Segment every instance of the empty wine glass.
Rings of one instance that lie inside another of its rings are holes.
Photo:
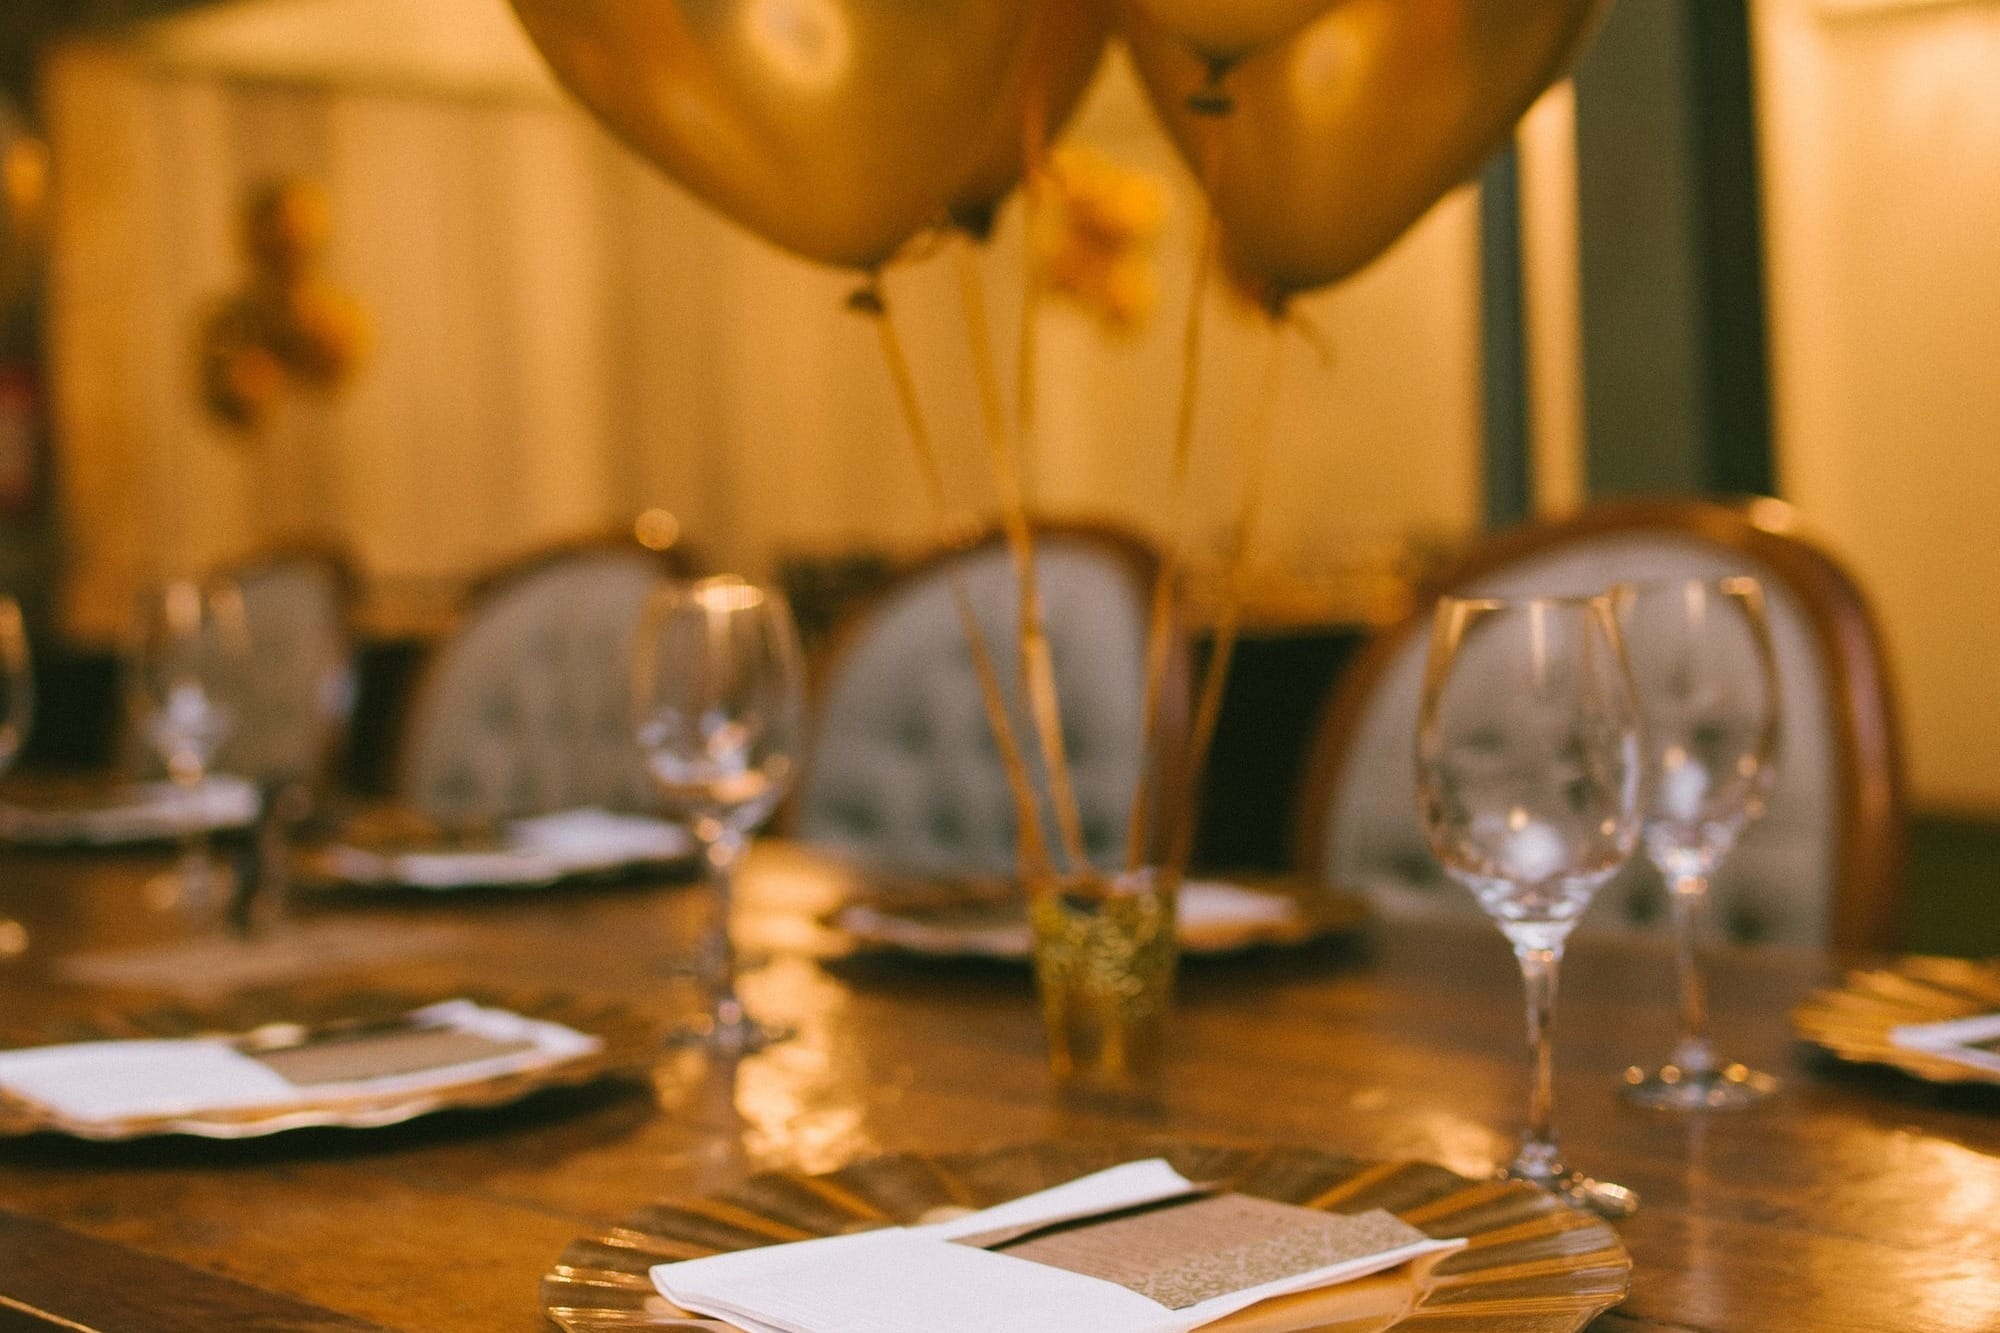
[[[32,724],[34,701],[32,662],[24,618],[17,600],[0,594],[0,773],[6,772],[18,757]],[[10,918],[0,917],[0,958],[23,954],[28,942],[26,927]]]
[[[717,920],[703,957],[704,980],[711,996],[708,1015],[680,1038],[729,1054],[753,1051],[787,1035],[752,1019],[736,993],[734,952],[729,926],[733,872],[751,830],[774,810],[796,776],[802,740],[803,690],[801,656],[791,615],[780,594],[730,575],[664,586],[648,600],[635,644],[633,684],[637,741],[669,813],[686,820],[702,845],[707,874],[717,901]]]
[[[1631,857],[1640,836],[1642,774],[1639,711],[1611,600],[1600,598],[1442,599],[1434,620],[1418,727],[1418,806],[1431,847],[1448,871],[1469,888],[1512,945],[1524,976],[1533,1079],[1528,1126],[1504,1177],[1528,1180],[1605,1216],[1628,1216],[1638,1202],[1629,1190],[1573,1172],[1562,1161],[1554,1130],[1552,1043],[1559,967],[1567,937],[1597,889]]]
[[[1645,717],[1651,785],[1644,826],[1645,850],[1671,891],[1681,1034],[1665,1065],[1627,1070],[1626,1096],[1641,1105],[1674,1109],[1733,1109],[1753,1104],[1777,1089],[1777,1079],[1720,1056],[1711,1041],[1700,955],[1710,876],[1748,823],[1761,814],[1771,779],[1779,716],[1779,686],[1761,587],[1753,578],[1735,577],[1713,581],[1691,580],[1628,585],[1617,593],[1619,616]]]
[[[214,756],[236,723],[238,703],[250,665],[249,643],[240,594],[232,582],[175,579],[145,589],[139,596],[127,661],[127,689],[140,732],[155,751],[180,797],[182,853],[176,873],[154,882],[157,898],[201,923],[217,914],[225,902],[225,887],[209,853],[206,812],[200,791]]]

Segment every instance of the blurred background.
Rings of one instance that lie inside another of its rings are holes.
[[[502,0],[11,0],[0,18],[0,584],[29,607],[45,685],[32,757],[49,766],[99,764],[113,742],[115,636],[143,580],[305,541],[345,549],[361,574],[366,691],[392,697],[471,581],[504,560],[558,540],[616,530],[697,552],[702,565],[785,579],[810,629],[934,535],[871,329],[842,308],[854,277],[794,260],[718,219],[615,143],[557,91]],[[1421,571],[1483,530],[1635,492],[1775,496],[1857,573],[1882,618],[1901,684],[1916,809],[1909,944],[1959,954],[2000,945],[2000,696],[1989,681],[2000,652],[2000,373],[2000,4],[1985,0],[1625,0],[1572,80],[1542,99],[1509,149],[1359,278],[1306,300],[1276,416],[1280,444],[1236,705],[1253,727],[1298,731],[1365,631],[1400,614]],[[1036,466],[1041,507],[1161,532],[1181,329],[1200,216],[1194,187],[1115,56],[1069,130],[1067,162],[1127,225],[1116,299],[1049,307],[1041,342]],[[990,510],[952,269],[939,258],[892,275],[958,504]],[[1218,449],[1259,384],[1263,343],[1249,314],[1215,298],[1201,436]],[[243,354],[242,326],[274,283],[295,294],[286,367]],[[1020,219],[1004,215],[986,261],[1001,324],[1019,313]],[[382,746],[359,736],[355,780],[379,785]]]

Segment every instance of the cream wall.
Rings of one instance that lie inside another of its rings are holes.
[[[575,531],[620,526],[649,505],[671,508],[710,563],[763,570],[780,549],[923,544],[933,530],[869,323],[843,311],[853,277],[800,263],[740,234],[622,151],[554,93],[485,0],[467,7],[490,65],[452,64],[427,86],[422,52],[435,12],[391,51],[393,4],[366,44],[331,40],[316,65],[285,57],[325,3],[280,0],[197,14],[198,26],[65,51],[49,70],[47,106],[58,172],[52,327],[72,560],[71,621],[86,633],[110,632],[138,579],[160,566],[202,566],[305,530],[345,539],[377,581],[407,588],[443,588],[501,556]],[[1273,560],[1302,567],[1359,538],[1465,533],[1478,515],[1479,355],[1476,198],[1467,190],[1447,201],[1385,261],[1342,289],[1301,303],[1336,356],[1330,367],[1294,338],[1276,416],[1280,452],[1264,539]],[[1197,214],[1194,191],[1119,63],[1092,94],[1074,132],[1171,184],[1160,315],[1132,340],[1109,339],[1079,313],[1051,308],[1041,342],[1040,490],[1049,507],[1155,525],[1165,507],[1165,462]],[[338,212],[330,271],[371,310],[376,340],[367,369],[340,402],[295,406],[266,439],[244,442],[206,422],[192,393],[192,338],[202,311],[241,280],[232,215],[246,187],[285,172],[325,182]],[[949,258],[897,271],[889,285],[961,508],[980,509],[989,496]],[[1228,504],[1221,458],[1255,394],[1265,344],[1255,322],[1218,300],[1203,381],[1202,449],[1213,528]],[[1006,349],[1019,307],[1019,223],[1010,221],[983,262]],[[258,63],[264,27],[281,34],[268,65]],[[265,17],[264,26],[230,27],[230,14]]]
[[[1777,420],[1783,489],[1856,570],[1881,612],[1901,677],[1916,799],[1928,806],[2000,813],[2000,539],[2000,92],[2000,5],[1760,0],[1755,8],[1764,145]]]

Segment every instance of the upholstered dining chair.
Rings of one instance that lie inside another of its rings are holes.
[[[1605,502],[1565,521],[1529,525],[1494,536],[1434,582],[1429,594],[1526,595],[1595,592],[1616,581],[1753,575],[1765,588],[1782,694],[1777,775],[1763,818],[1752,824],[1714,877],[1716,918],[1733,938],[1810,942],[1845,948],[1892,948],[1899,936],[1905,818],[1903,764],[1892,679],[1875,621],[1856,583],[1831,556],[1799,534],[1792,510],[1777,500],[1754,500],[1736,508],[1692,499]],[[1300,801],[1294,857],[1301,869],[1323,881],[1359,887],[1388,911],[1477,913],[1470,894],[1446,879],[1429,854],[1415,808],[1414,738],[1433,596],[1424,596],[1413,616],[1376,639],[1344,677],[1323,714]],[[1598,896],[1585,927],[1665,923],[1664,893],[1642,856]]]
[[[791,832],[801,839],[881,865],[920,871],[1007,874],[1015,868],[1016,816],[956,607],[948,571],[960,571],[1043,792],[1044,824],[1055,844],[1039,747],[1018,696],[1017,583],[1009,552],[997,534],[967,548],[941,553],[915,564],[837,628],[817,676],[814,739],[804,780],[789,814]],[[1127,813],[1145,761],[1141,734],[1149,605],[1158,556],[1139,539],[1101,526],[1043,525],[1038,534],[1036,567],[1084,839],[1093,863],[1115,865],[1122,855]],[[1184,648],[1176,636],[1169,697],[1178,700],[1185,680]]]
[[[248,674],[235,725],[214,767],[266,783],[320,788],[330,781],[344,743],[357,692],[353,614],[359,584],[347,555],[331,547],[291,546],[266,551],[218,571],[239,590],[254,670]]]
[[[660,553],[623,538],[570,543],[531,555],[485,577],[468,594],[455,626],[422,667],[400,735],[396,769],[396,797],[410,809],[448,827],[460,827],[585,805],[632,811],[654,810],[657,801],[631,734],[628,662],[634,630],[646,597],[662,578],[690,573],[677,547]]]

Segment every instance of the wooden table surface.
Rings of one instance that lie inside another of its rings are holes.
[[[1506,1154],[1526,1096],[1517,974],[1499,935],[1485,927],[1385,925],[1340,946],[1195,964],[1185,971],[1164,1118],[1081,1116],[1050,1104],[1026,974],[1002,967],[836,959],[814,917],[846,889],[839,875],[792,847],[765,845],[746,868],[737,935],[762,960],[743,988],[756,1012],[800,1028],[799,1038],[732,1067],[665,1059],[650,1083],[551,1096],[508,1111],[445,1115],[382,1132],[316,1131],[251,1142],[90,1145],[45,1138],[0,1144],[0,1209],[81,1232],[94,1253],[193,1269],[394,1329],[499,1332],[541,1329],[537,1279],[571,1239],[654,1198],[719,1188],[762,1166],[826,1169],[881,1150],[966,1148],[1052,1137],[1095,1139],[1162,1133],[1230,1142],[1293,1142],[1361,1155],[1426,1158],[1477,1175]],[[1668,963],[1656,942],[1581,939],[1568,960],[1558,1055],[1560,1122],[1575,1162],[1640,1190],[1645,1207],[1620,1229],[1636,1263],[1630,1301],[1596,1326],[1608,1330],[2000,1330],[2000,1098],[1817,1065],[1788,1041],[1786,1009],[1837,969],[1820,955],[1771,950],[1725,956],[1714,966],[1717,1025],[1730,1050],[1788,1078],[1783,1096],[1748,1114],[1687,1118],[1628,1109],[1614,1096],[1619,1070],[1668,1046],[1672,1012]],[[426,937],[446,956],[383,962],[368,981],[444,996],[458,986],[556,988],[610,995],[668,1019],[696,1001],[666,965],[689,958],[708,911],[699,890],[663,885],[462,897],[320,900],[300,920],[340,918],[389,940]],[[29,926],[29,954],[0,968],[0,1025],[45,1031],[82,1013],[145,1001],[54,984],[48,972],[62,955],[159,939],[179,928],[141,889],[164,861],[144,856],[11,855],[0,870],[0,908]],[[66,1266],[60,1278],[84,1293],[116,1290],[123,1266],[103,1258]]]

